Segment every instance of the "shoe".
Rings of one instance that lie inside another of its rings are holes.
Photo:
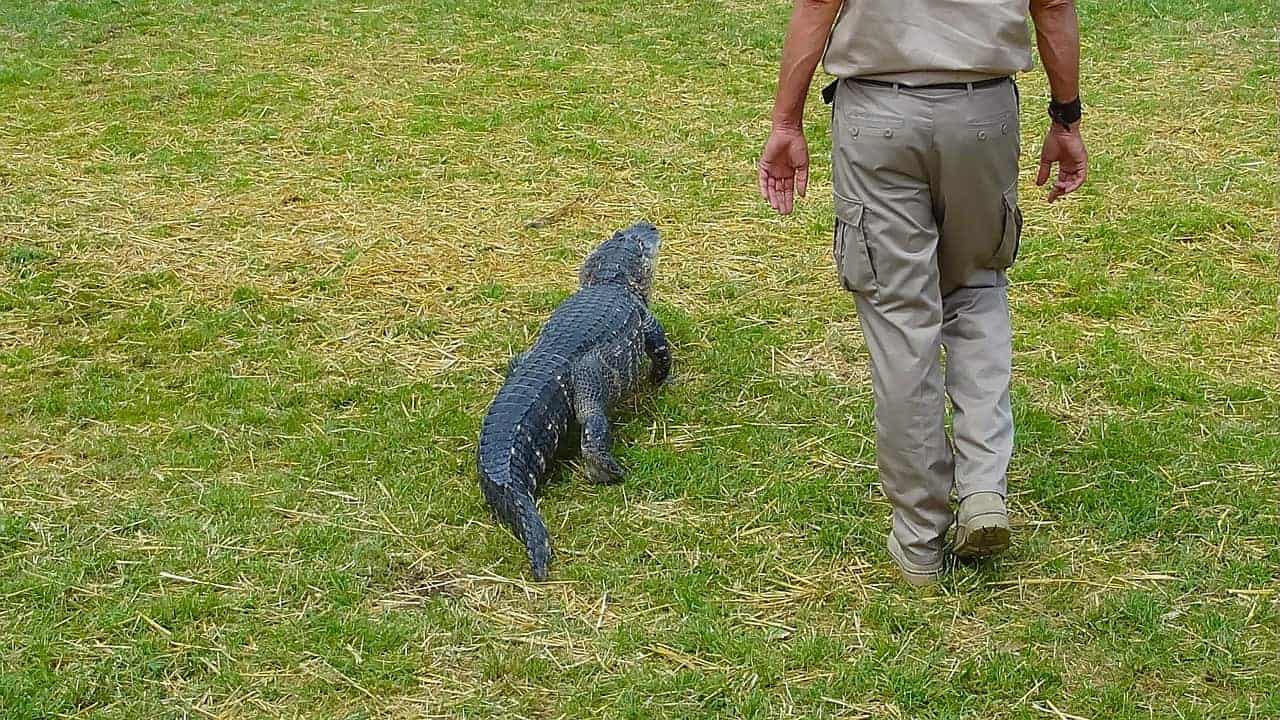
[[[933,562],[926,564],[920,564],[907,559],[905,553],[895,535],[891,530],[888,537],[887,548],[890,556],[898,567],[904,579],[912,586],[921,587],[931,585],[939,581],[946,571],[946,565],[942,554]]]
[[[959,558],[980,558],[994,556],[1006,550],[1010,544],[1010,532],[1007,511],[1004,498],[996,492],[979,492],[968,496],[961,501],[957,517],[952,551]]]

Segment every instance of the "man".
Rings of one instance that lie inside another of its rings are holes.
[[[1080,132],[1078,19],[1071,0],[797,0],[785,40],[771,132],[759,164],[759,192],[779,214],[791,213],[795,195],[805,196],[809,156],[802,126],[804,98],[819,58],[836,80],[823,94],[832,103],[833,187],[836,220],[833,250],[842,285],[853,293],[870,357],[876,409],[878,472],[893,511],[887,549],[908,582],[919,586],[935,582],[945,571],[944,536],[954,523],[951,551],[958,557],[987,557],[1007,549],[1006,472],[1014,441],[1010,407],[1011,335],[1005,272],[1017,255],[1022,223],[1017,197],[1019,141],[1018,97],[1012,76],[1032,66],[1027,14],[1034,22],[1039,53],[1051,85],[1050,118],[1036,183],[1043,186],[1056,162],[1059,175],[1047,194],[1049,203],[1077,189],[1086,180],[1086,151]],[[952,400],[954,445],[945,432],[945,395]],[[954,518],[949,499],[953,490],[959,504]]]

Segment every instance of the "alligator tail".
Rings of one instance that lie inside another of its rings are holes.
[[[534,497],[527,489],[506,484],[495,483],[482,471],[480,484],[485,498],[499,520],[525,545],[533,578],[539,582],[548,579],[551,556],[550,538],[545,524],[538,511]]]
[[[548,579],[551,556],[550,538],[545,523],[537,510],[533,496],[527,493],[521,495],[517,503],[519,522],[522,528],[521,539],[525,544],[533,578],[538,581],[544,581]]]

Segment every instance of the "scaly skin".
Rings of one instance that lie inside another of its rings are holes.
[[[525,544],[534,579],[546,580],[552,552],[548,532],[534,501],[552,459],[571,436],[575,424],[580,430],[580,446],[590,481],[608,484],[622,480],[624,472],[612,455],[607,411],[621,398],[642,384],[646,357],[650,363],[648,378],[657,384],[665,380],[670,370],[670,354],[662,328],[648,307],[659,242],[658,230],[648,223],[639,223],[616,233],[587,258],[580,272],[580,290],[555,309],[531,348],[510,360],[507,379],[487,411],[482,426],[477,450],[481,489],[495,516]]]

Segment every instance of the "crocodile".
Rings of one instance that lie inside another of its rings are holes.
[[[484,498],[498,520],[525,545],[533,579],[540,581],[547,579],[552,552],[547,526],[538,511],[535,497],[554,458],[572,450],[572,440],[577,436],[587,478],[593,483],[615,483],[623,480],[624,470],[612,454],[608,411],[624,396],[639,388],[646,378],[656,385],[666,381],[671,369],[671,355],[664,330],[648,306],[661,236],[653,225],[643,221],[616,232],[587,256],[579,272],[579,289],[556,308],[540,330],[533,346],[510,359],[505,381],[488,408],[481,427],[477,449],[479,481]]]

